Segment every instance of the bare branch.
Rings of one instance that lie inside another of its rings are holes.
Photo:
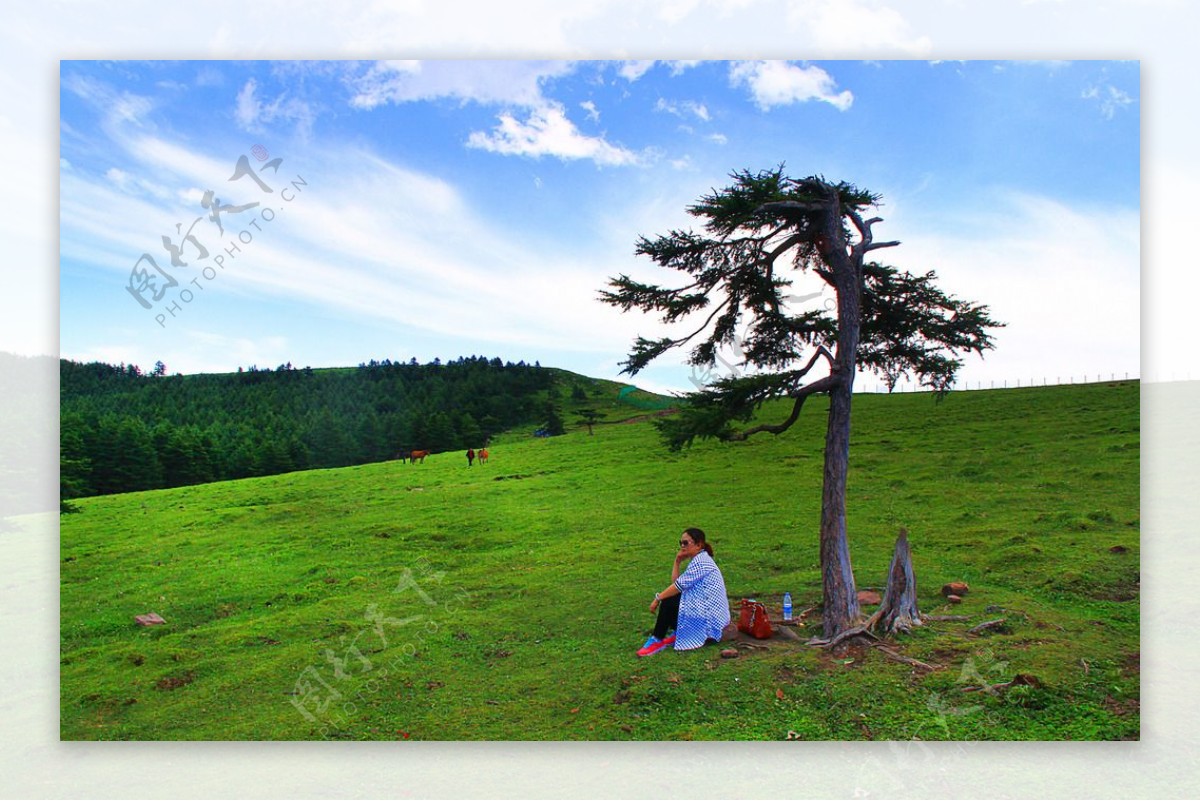
[[[777,247],[772,251],[766,255],[767,264],[770,265],[781,255],[788,249],[809,240],[807,236],[800,234],[794,234],[786,239]]]
[[[854,224],[860,235],[865,240],[869,240],[871,236],[870,229],[873,224],[879,221],[877,217],[868,222],[863,220],[860,214],[853,209],[849,209],[844,212],[851,220]]]
[[[861,239],[852,249],[856,257],[860,259],[868,252],[884,248],[898,246],[900,242],[894,241],[875,243],[873,237],[872,227],[875,223],[882,222],[882,218],[876,216],[865,221],[854,209],[846,210],[846,215],[850,218],[859,232]]]
[[[727,295],[724,300],[714,308],[712,312],[701,326],[692,333],[682,338],[674,340],[672,347],[680,346],[685,344],[707,329],[709,325],[721,310],[730,304],[732,297]]]

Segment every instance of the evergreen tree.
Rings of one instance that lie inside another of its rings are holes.
[[[597,410],[589,408],[581,409],[577,412],[581,423],[587,426],[589,435],[594,435],[593,426],[599,421],[600,415]]]
[[[666,351],[692,344],[691,364],[715,369],[719,347],[735,347],[741,353],[740,374],[726,376],[690,396],[682,415],[659,426],[669,446],[677,449],[702,436],[734,441],[759,433],[780,434],[795,423],[808,396],[829,394],[820,534],[824,632],[829,639],[855,626],[860,619],[846,531],[846,491],[853,382],[859,369],[877,372],[892,382],[908,374],[940,394],[949,390],[960,365],[957,354],[992,348],[989,330],[999,325],[988,317],[988,307],[951,298],[935,287],[933,272],[918,276],[864,260],[868,253],[900,243],[875,241],[873,227],[881,218],[864,219],[879,197],[844,183],[835,184],[818,177],[797,180],[784,175],[782,166],[773,171],[733,173],[733,183],[702,198],[687,211],[703,221],[705,233],[677,231],[638,242],[637,251],[661,266],[688,275],[687,284],[678,288],[644,284],[625,275],[609,280],[613,291],[603,293],[603,301],[623,308],[660,312],[665,323],[675,323],[701,312],[705,322],[681,337],[637,338],[624,369],[633,375]],[[788,291],[796,274],[807,269],[835,292],[836,310],[792,308]],[[791,398],[792,410],[785,420],[739,429],[768,398]]]
[[[290,361],[275,368],[241,367],[237,373],[165,376],[165,367],[143,375],[136,365],[60,362],[63,492],[74,497],[271,474],[285,470],[340,466],[392,458],[402,448],[445,450],[480,446],[499,431],[541,421],[547,394],[553,394],[554,371],[478,357],[461,357],[446,364],[422,364],[387,358],[370,360],[357,369],[297,369]],[[125,421],[138,421],[126,430],[121,428]],[[123,440],[134,442],[132,450],[120,444]]]
[[[444,411],[439,410],[430,415],[427,425],[427,439],[428,449],[437,452],[443,452],[458,449],[460,445],[458,436],[451,422],[449,415]]]
[[[483,430],[472,414],[464,411],[460,416],[457,428],[460,446],[475,448],[481,447],[485,442]]]
[[[551,437],[565,434],[565,425],[558,408],[552,403],[546,405],[545,414],[546,421],[543,427]]]

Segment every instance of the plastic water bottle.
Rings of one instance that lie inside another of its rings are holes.
[[[785,592],[783,599],[783,621],[790,621],[792,618],[792,612],[793,610],[790,592]]]

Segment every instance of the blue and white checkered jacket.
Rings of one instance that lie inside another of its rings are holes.
[[[674,648],[678,650],[688,650],[702,647],[708,638],[719,641],[723,630],[731,621],[725,584],[720,570],[707,552],[702,551],[693,558],[687,568],[673,583],[682,592]]]

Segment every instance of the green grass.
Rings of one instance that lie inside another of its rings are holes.
[[[648,600],[667,581],[679,530],[696,524],[709,532],[730,593],[776,603],[788,590],[799,610],[820,602],[817,538],[825,406],[816,399],[787,434],[734,444],[704,443],[679,455],[665,452],[643,411],[616,402],[617,386],[597,382],[588,403],[608,416],[591,437],[565,412],[571,434],[547,440],[512,431],[490,447],[492,463],[468,469],[461,453],[437,455],[416,466],[397,462],[81,500],[82,513],[63,517],[61,533],[61,736],[65,739],[657,740],[662,739],[1126,739],[1139,737],[1139,387],[1137,382],[954,394],[938,405],[928,395],[856,396],[848,498],[851,551],[859,588],[882,585],[898,527],[909,529],[923,612],[970,615],[970,621],[933,622],[897,642],[903,654],[944,667],[926,674],[863,649],[837,653],[805,646],[755,651],[724,661],[715,647],[639,660],[634,654],[652,623]],[[1018,673],[1034,674],[1042,686],[966,694],[969,683],[1007,681]],[[938,590],[950,580],[966,580],[972,588],[960,606],[946,607]],[[165,626],[139,628],[133,616],[153,611],[167,619]],[[967,628],[1002,616],[1004,630],[975,636]]]

